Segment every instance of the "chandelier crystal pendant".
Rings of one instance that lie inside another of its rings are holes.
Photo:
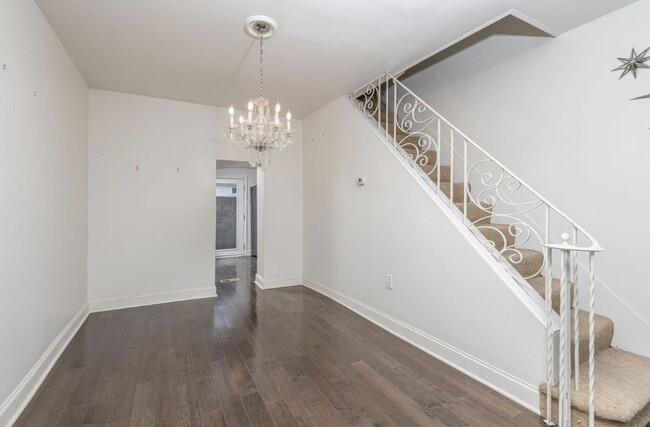
[[[265,38],[269,38],[278,26],[268,17],[254,16],[247,19],[245,26],[246,34],[259,40],[260,65],[259,70],[259,97],[249,100],[247,107],[247,116],[240,115],[237,124],[234,117],[235,110],[231,104],[229,110],[229,123],[227,130],[230,140],[235,144],[250,150],[250,166],[265,169],[270,160],[272,149],[282,150],[292,143],[291,118],[291,112],[286,113],[286,126],[280,119],[281,106],[279,102],[275,105],[274,114],[272,118],[270,103],[263,95],[263,43]]]

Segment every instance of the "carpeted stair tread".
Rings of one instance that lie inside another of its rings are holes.
[[[645,427],[650,421],[650,358],[641,356],[615,348],[610,348],[598,354],[595,358],[595,413],[598,426],[623,426]],[[579,391],[572,389],[573,421],[575,426],[586,426],[588,410],[588,362],[580,364],[580,374],[581,386]],[[546,383],[541,383],[540,388],[540,405],[542,414],[546,414]],[[558,387],[554,386],[552,390],[554,412],[557,412],[557,398],[559,394]]]
[[[426,164],[418,166],[429,176],[432,181],[437,182],[438,178],[437,169],[435,165]],[[451,170],[450,166],[442,165],[440,172],[440,182],[451,182]]]
[[[596,353],[605,350],[611,346],[614,330],[614,324],[612,320],[596,313],[594,317],[595,329],[595,349]],[[581,363],[588,359],[588,340],[589,336],[588,325],[588,311],[579,310],[579,359]],[[560,305],[560,280],[554,278],[552,281],[552,304],[554,312],[559,313]],[[545,277],[538,276],[527,280],[533,289],[543,298],[545,298]],[[573,297],[573,284],[571,284],[569,291]],[[570,321],[573,323],[573,313]],[[572,355],[574,354],[572,349]]]
[[[542,252],[536,250],[520,248],[516,248],[516,250],[507,250],[503,252],[502,257],[509,262],[522,277],[527,278],[533,277],[540,274],[544,261],[544,256]]]
[[[542,298],[545,298],[546,277],[542,276],[537,276],[526,280]],[[555,312],[559,312],[560,302],[560,280],[553,277],[552,282],[552,307]],[[573,285],[570,287],[573,288]]]
[[[489,242],[492,242],[496,250],[501,251],[505,247],[511,247],[515,242],[515,237],[509,231],[509,224],[489,224],[478,226],[478,229]]]
[[[418,164],[426,164],[435,165],[437,160],[437,152],[434,150],[424,150],[416,148],[417,140],[410,140],[410,142],[402,144],[402,149],[414,160],[418,162]],[[424,162],[423,159],[427,159]]]
[[[454,201],[456,203],[463,203],[463,198],[464,184],[462,183],[453,183]],[[452,184],[449,182],[440,182],[440,190],[449,198],[451,193],[450,190]]]
[[[476,226],[489,224],[491,220],[491,209],[484,209],[475,204],[468,201],[467,204],[467,211],[466,215],[469,221]],[[458,198],[455,187],[454,192],[454,199],[456,207],[463,213],[464,205],[463,201],[462,186],[461,191]],[[443,184],[446,184],[441,182],[439,187],[443,188]]]
[[[614,332],[614,322],[609,318],[601,315],[595,314],[594,319],[595,338],[594,342],[595,346],[595,353],[597,354],[610,348]],[[588,344],[589,338],[589,313],[583,310],[579,310],[579,361],[582,363],[588,360],[589,352]],[[574,354],[572,343],[572,355]],[[573,324],[573,316],[572,318],[572,326]]]

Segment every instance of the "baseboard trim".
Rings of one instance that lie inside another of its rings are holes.
[[[84,303],[82,307],[66,325],[19,384],[0,407],[0,425],[5,426],[11,426],[17,419],[30,401],[49,373],[54,365],[86,319],[89,313],[88,303]]]
[[[200,287],[179,289],[175,290],[153,292],[113,297],[93,299],[89,303],[89,308],[91,313],[118,309],[130,308],[172,302],[205,298],[216,296],[216,289],[215,285],[208,285]]]
[[[302,283],[302,278],[291,278],[269,279],[265,279],[258,274],[256,274],[254,283],[261,289],[272,289],[286,287],[301,285]]]
[[[391,316],[376,309],[339,291],[333,290],[309,279],[303,278],[303,285],[332,299],[396,336],[496,391],[539,415],[539,396],[537,387],[527,383],[495,367]]]

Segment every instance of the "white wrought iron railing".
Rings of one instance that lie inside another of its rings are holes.
[[[545,278],[545,307],[547,319],[547,369],[546,388],[547,400],[546,423],[565,427],[571,425],[571,393],[573,376],[576,390],[580,388],[579,329],[579,286],[588,287],[589,298],[585,305],[589,313],[589,354],[588,358],[589,426],[594,426],[595,417],[594,394],[594,324],[595,254],[604,250],[590,234],[442,116],[391,74],[385,73],[350,94],[350,98],[377,130],[410,165],[484,245],[485,249],[505,267],[519,284],[542,274]],[[553,316],[552,285],[554,258],[558,259],[560,281],[559,350],[554,345],[554,338],[558,331],[552,320]],[[556,384],[559,390],[558,419],[554,423],[552,412],[552,388]],[[543,257],[532,269],[523,261],[535,251]],[[580,268],[587,271],[586,279],[579,274]],[[571,357],[571,335],[575,338]],[[557,375],[554,369],[555,362],[560,366]],[[560,235],[559,242],[551,237]]]

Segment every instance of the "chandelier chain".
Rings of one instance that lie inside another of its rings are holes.
[[[260,39],[260,98],[263,98],[263,33],[261,32],[259,33]]]

